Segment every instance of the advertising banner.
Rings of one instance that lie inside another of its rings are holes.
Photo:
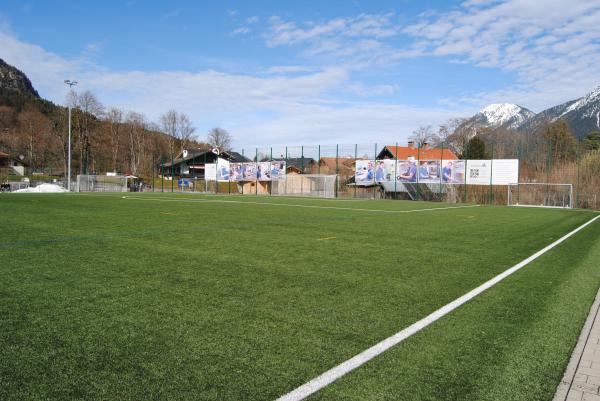
[[[466,165],[465,160],[443,160],[442,162],[441,171],[442,183],[453,184],[465,184],[465,173]]]
[[[243,180],[243,167],[242,163],[230,163],[230,167],[229,169],[230,173],[229,176],[229,180],[234,182]]]
[[[256,173],[256,177],[258,181],[270,181],[271,179],[271,163],[269,162],[259,162],[258,164],[257,162]]]
[[[441,183],[440,168],[440,160],[423,160],[419,162],[418,173],[418,182],[427,183]]]
[[[374,168],[375,182],[381,183],[382,182],[390,182],[394,180],[395,172],[396,174],[396,169],[394,160],[388,159],[383,160],[379,160],[375,162]]]
[[[285,161],[272,161],[270,164],[271,175],[270,176],[272,181],[277,181],[281,179],[285,179],[286,171],[286,165]]]
[[[230,179],[230,162],[224,159],[218,158],[217,163],[217,181],[229,181]]]
[[[250,163],[243,163],[242,166],[242,176],[244,181],[255,181],[256,179],[257,164],[253,162],[248,162]]]
[[[356,160],[355,181],[356,185],[369,185],[373,184],[375,179],[374,172],[374,166],[375,162],[372,160]]]
[[[519,159],[469,160],[423,160],[419,161],[412,159],[395,161],[390,159],[382,160],[356,160],[355,165],[356,169],[355,176],[356,185],[364,186],[395,181],[408,182],[458,184],[479,185],[506,185],[518,182],[519,174]]]
[[[404,182],[411,182],[409,183],[417,182],[417,171],[418,173],[417,162],[414,160],[398,160],[397,163],[396,173],[396,177],[397,181]]]

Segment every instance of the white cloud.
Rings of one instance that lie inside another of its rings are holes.
[[[516,74],[518,81],[514,86],[496,92],[475,94],[470,100],[475,102],[502,101],[517,102],[538,110],[566,100],[578,97],[600,84],[600,25],[596,23],[600,18],[600,2],[585,0],[549,0],[540,2],[525,0],[502,1],[470,1],[463,3],[464,9],[443,14],[424,15],[421,22],[405,27],[404,32],[422,43],[424,52],[439,56],[455,56],[457,61],[483,67],[497,68]]]
[[[174,108],[190,115],[201,133],[218,124],[234,133],[237,147],[293,143],[369,142],[374,140],[403,141],[416,126],[431,123],[455,115],[456,111],[429,109],[369,102],[351,102],[335,97],[332,93],[348,92],[365,96],[386,95],[394,92],[396,88],[390,85],[368,86],[351,81],[348,70],[338,67],[318,69],[299,66],[285,66],[273,67],[258,76],[227,73],[211,70],[193,72],[179,71],[115,71],[88,61],[84,58],[68,59],[47,51],[36,45],[24,42],[7,33],[0,32],[0,57],[24,71],[30,78],[41,95],[57,103],[63,103],[68,90],[63,83],[64,78],[80,81],[77,90],[93,90],[106,105],[142,112],[155,122],[166,109]]]
[[[245,27],[240,27],[232,31],[232,35],[242,35],[250,33],[251,31],[249,28]]]
[[[386,44],[383,40],[396,36],[400,31],[400,27],[394,23],[395,16],[392,12],[383,14],[361,14],[355,17],[335,18],[318,23],[311,21],[300,24],[290,21],[286,21],[277,16],[272,16],[269,20],[269,25],[262,35],[266,45],[271,48],[281,46],[303,46],[305,56],[309,58],[320,57],[331,61],[335,60],[336,65],[342,63],[349,68],[363,68],[368,65],[386,63],[406,54],[395,49]]]

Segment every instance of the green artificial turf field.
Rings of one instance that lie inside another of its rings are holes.
[[[406,327],[514,265],[598,215],[589,211],[494,207],[446,208],[460,205],[396,201],[355,201],[233,196],[150,194],[115,194],[0,194],[0,400],[273,400]],[[315,400],[551,400],[600,283],[600,221],[595,222],[519,271],[415,335],[311,396]]]

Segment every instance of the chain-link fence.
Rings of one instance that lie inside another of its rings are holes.
[[[484,148],[474,153],[466,139],[458,145],[456,141],[445,141],[434,146],[410,143],[376,143],[266,147],[237,149],[217,154],[208,149],[188,151],[186,155],[154,155],[151,171],[140,172],[136,190],[163,192],[260,195],[275,196],[279,195],[374,199],[406,199],[456,203],[461,202],[483,204],[509,205],[509,184],[525,183],[542,184],[570,184],[572,192],[571,206],[579,208],[600,209],[600,144],[565,136],[513,135],[514,136],[484,138]],[[32,182],[52,182],[62,178],[28,170],[22,177],[10,169],[0,169],[0,183],[16,188],[23,186],[24,175]],[[237,171],[229,171],[228,178],[219,180],[207,176],[207,167],[216,165],[221,158],[231,164],[228,168],[244,169],[246,174],[252,169],[263,168],[263,177],[255,171],[253,177],[236,178]],[[517,160],[518,172],[514,180],[500,181],[503,160]],[[541,186],[549,193],[530,195],[531,202],[547,199],[563,199],[564,195],[551,193],[553,186]],[[273,165],[283,170],[278,179],[265,179],[264,170],[269,171]],[[103,191],[122,190],[120,183],[115,188],[103,187]],[[476,162],[484,162],[490,165],[474,168]],[[97,185],[103,181],[95,178]]]
[[[572,199],[567,203],[573,207],[600,209],[600,151],[580,140],[566,145],[550,139],[526,137],[512,140],[487,140],[479,156],[466,158],[468,144],[465,140],[460,146],[443,142],[435,146],[411,143],[377,144],[350,144],[295,146],[241,149],[216,156],[209,151],[200,152],[186,159],[157,157],[158,163],[153,173],[152,190],[162,192],[193,192],[223,194],[313,196],[320,197],[378,199],[409,199],[456,203],[461,202],[483,204],[509,205],[509,184],[525,183],[548,184],[570,184]],[[233,170],[226,180],[206,179],[206,165],[216,164],[218,158],[226,159],[234,166],[247,164],[284,163],[286,171],[285,177],[267,182],[255,177],[251,179],[236,179]],[[518,171],[510,181],[503,176],[508,161],[514,161]],[[546,197],[556,203],[556,196],[564,200],[564,195],[553,195],[549,192]],[[377,176],[380,165],[384,175]],[[556,187],[542,186],[547,189]]]

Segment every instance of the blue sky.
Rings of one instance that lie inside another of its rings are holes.
[[[158,121],[159,114],[171,108],[188,113],[193,120],[200,138],[214,125],[231,131],[237,147],[296,144],[405,141],[412,130],[422,125],[436,125],[451,117],[469,116],[490,103],[513,102],[536,111],[585,94],[600,85],[600,4],[596,1],[529,0],[405,1],[233,1],[211,2],[183,1],[28,2],[5,0],[0,5],[0,57],[26,72],[42,96],[64,104],[66,91],[61,82],[67,78],[81,81],[78,90],[92,90],[108,108],[113,106],[145,114],[149,121]]]

